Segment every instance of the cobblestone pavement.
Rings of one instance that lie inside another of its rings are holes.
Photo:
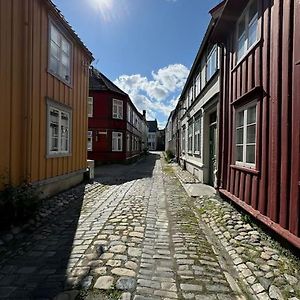
[[[230,251],[229,244],[222,245],[218,236],[219,232],[211,230],[209,225],[216,229],[216,223],[209,224],[210,215],[204,215],[200,207],[202,199],[195,201],[187,196],[172,167],[167,165],[158,155],[153,154],[131,166],[104,167],[97,171],[100,177],[98,181],[86,187],[81,186],[59,196],[57,200],[64,202],[66,197],[72,200],[58,213],[56,209],[50,215],[51,222],[42,223],[33,230],[26,232],[6,245],[0,259],[0,299],[85,299],[89,300],[104,299],[140,300],[147,299],[219,299],[250,299],[263,292],[250,288],[248,282],[240,273]],[[287,277],[292,281],[297,277]]]
[[[239,277],[247,287],[250,294],[253,299],[261,299],[265,300],[276,299],[283,300],[281,299],[300,300],[300,260],[289,251],[285,249],[277,242],[260,229],[254,221],[248,216],[237,211],[236,207],[216,196],[212,197],[200,197],[194,200],[194,204],[197,206],[201,221],[205,222],[208,227],[217,238],[216,245],[217,241],[222,244],[231,259]],[[183,184],[193,181],[193,176],[189,173],[183,170],[176,164],[172,164],[172,169]]]

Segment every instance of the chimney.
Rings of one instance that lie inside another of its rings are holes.
[[[143,116],[146,120],[146,110],[143,110]]]

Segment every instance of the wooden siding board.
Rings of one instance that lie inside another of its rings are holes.
[[[248,204],[250,204],[251,200],[251,190],[252,178],[251,174],[246,174],[245,187],[245,197],[244,201]]]
[[[280,113],[279,105],[281,98],[279,94],[280,71],[281,71],[278,62],[281,61],[281,43],[280,45],[281,36],[280,23],[281,25],[280,11],[281,1],[275,1],[274,3],[272,15],[271,44],[272,51],[271,54],[271,86],[270,90],[271,100],[271,123],[272,129],[271,133],[270,154],[271,161],[270,162],[270,189],[269,198],[268,215],[273,222],[278,222],[278,205],[279,187],[278,182],[280,171],[280,154],[278,150],[278,144],[280,143],[279,124],[280,121],[278,117]]]
[[[33,60],[32,69],[33,67],[32,78],[32,134],[31,159],[31,176],[30,180],[34,182],[39,179],[38,169],[39,161],[39,145],[40,144],[38,139],[40,126],[39,120],[40,116],[40,88],[41,84],[40,67],[40,49],[41,45],[40,32],[40,12],[41,8],[39,3],[35,0],[33,2],[33,21],[32,25],[33,31]]]
[[[46,109],[47,111],[46,103],[45,94],[47,90],[47,75],[46,73],[48,60],[47,59],[47,54],[49,53],[44,54],[44,47],[41,46],[40,49],[40,54],[39,54],[41,58],[40,63],[40,67],[39,71],[40,75],[40,93],[39,97],[40,105],[40,111],[39,122],[40,126],[39,135],[39,145],[40,149],[39,154],[39,180],[43,180],[47,177],[46,174],[46,155],[47,149],[46,145],[47,141],[47,126]],[[40,33],[41,45],[48,45],[48,35],[43,33],[48,32],[48,17],[45,10],[41,9],[40,29],[41,27]]]
[[[258,209],[262,214],[266,214],[268,198],[268,184],[269,172],[268,174],[269,160],[268,146],[269,128],[269,97],[267,92],[263,97],[262,102],[262,120],[261,124],[262,130],[262,150],[261,173],[260,184],[261,186],[259,194],[259,198]],[[263,86],[266,91],[269,91],[270,81],[270,21],[271,20],[270,15],[269,0],[264,0],[262,20],[263,31],[262,36],[264,40],[262,51],[263,60],[262,61],[262,74]]]
[[[300,150],[300,117],[299,119],[300,111],[300,66],[298,63],[300,60],[300,30],[299,32],[300,24],[300,5],[299,1],[295,1],[294,28],[294,46],[293,67],[294,71],[293,78],[293,90],[292,113],[292,140],[291,165],[294,166],[291,171],[291,189],[290,194],[289,213],[290,217],[289,222],[289,230],[298,237],[300,234],[300,224],[299,217],[300,208],[299,189],[300,175],[299,171],[300,165],[300,160],[299,156]]]
[[[11,59],[11,39],[12,5],[12,1],[1,1],[0,18],[0,37],[1,41],[0,46],[0,78],[1,98],[3,102],[1,106],[0,115],[1,120],[5,120],[9,125],[11,122],[11,102],[9,101],[5,106],[4,101],[5,101],[10,100],[11,94],[10,95],[11,87],[11,81],[9,80],[11,77],[11,71],[10,67]],[[0,168],[0,176],[3,176],[3,183],[7,183],[11,180],[10,167],[10,161],[11,133],[10,128],[7,128],[7,126],[0,126],[0,136],[2,141],[5,141],[5,143],[1,143]],[[6,147],[8,143],[9,147]]]
[[[240,174],[241,172],[237,170],[235,170],[235,175],[234,190],[234,194],[237,198],[239,195],[239,187],[240,181],[239,183],[240,179]]]
[[[21,30],[22,26],[22,11],[20,11],[17,1],[12,1],[12,17],[13,15],[11,26],[12,30],[11,43],[12,56],[11,57],[11,65],[12,69],[10,81],[12,82],[10,94],[11,98],[11,114],[10,118],[11,122],[10,130],[11,134],[10,145],[10,154],[11,158],[10,163],[11,176],[13,184],[18,184],[23,180],[22,155],[22,138],[21,134],[23,126],[23,121],[24,119],[22,107],[22,72],[20,72],[20,67],[23,62],[22,55],[19,50],[22,48],[22,34]]]
[[[281,121],[281,169],[280,180],[281,184],[280,197],[280,206],[279,223],[283,228],[287,228],[288,221],[289,215],[288,216],[289,194],[289,188],[290,179],[289,181],[290,165],[290,156],[289,152],[290,146],[290,115],[289,111],[290,109],[290,90],[292,79],[290,75],[292,51],[291,52],[290,44],[292,31],[290,27],[291,21],[290,23],[291,15],[291,0],[285,0],[283,4],[283,31],[282,38],[283,36],[282,47],[282,73],[287,75],[282,77],[282,96]]]
[[[243,172],[241,172],[240,179],[239,195],[239,199],[242,201],[244,201],[245,187],[245,173]]]

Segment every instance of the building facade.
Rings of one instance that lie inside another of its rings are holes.
[[[99,71],[91,67],[90,72],[90,85],[88,133],[88,158],[96,161],[96,163],[121,162],[128,162],[137,158],[140,154],[144,152],[147,147],[148,126],[146,120],[146,112],[139,113],[127,94],[120,89]]]
[[[14,0],[8,1],[0,0],[1,21],[0,30],[1,41],[0,46],[0,73],[1,105],[0,116],[2,124],[0,131],[0,137],[3,142],[0,146],[0,190],[7,184],[16,186],[24,182],[31,183],[39,187],[45,197],[76,184],[80,182],[86,169],[86,147],[88,80],[88,68],[93,58],[91,54],[65,20],[50,0]]]
[[[218,105],[220,89],[220,49],[217,44],[211,42],[210,37],[215,22],[212,20],[209,25],[194,62],[182,92],[177,110],[177,115],[179,122],[173,122],[173,132],[176,132],[176,127],[180,123],[181,139],[181,145],[179,153],[180,159],[180,164],[191,173],[197,177],[199,181],[214,186],[216,185],[217,163],[218,135]],[[217,7],[213,14],[217,17],[220,13],[221,7]],[[173,135],[173,144],[176,144],[177,137]],[[175,115],[172,120],[176,120]]]
[[[227,0],[221,16],[217,22],[213,35],[214,40],[224,46],[222,86],[222,96],[220,100],[220,116],[219,161],[218,184],[219,192],[236,203],[262,222],[300,249],[300,160],[299,156],[300,144],[300,37],[300,2],[293,0],[270,0],[259,1],[255,0],[241,1]]]
[[[153,120],[155,121],[147,121],[148,127],[149,128],[148,135],[148,149],[154,151],[158,150],[157,149],[158,133],[158,127],[157,120]]]

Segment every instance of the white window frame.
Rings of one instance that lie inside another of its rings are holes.
[[[188,124],[188,153],[192,153],[193,151],[193,123],[191,120]]]
[[[238,64],[251,50],[256,44],[259,39],[259,22],[258,9],[259,11],[258,5],[259,5],[257,0],[252,0],[246,7],[242,14],[238,20],[236,26],[236,63]],[[240,54],[239,51],[239,23],[244,22],[245,29],[244,34],[243,33],[245,39],[244,44],[244,52]],[[250,46],[249,42],[249,29],[256,21],[256,37],[255,42],[254,40]],[[257,6],[257,11],[253,19],[249,21],[249,16],[250,8],[255,1]]]
[[[88,97],[88,117],[93,117],[93,97]]]
[[[49,32],[48,47],[49,51],[48,60],[48,68],[49,72],[67,84],[71,84],[72,70],[72,58],[73,46],[71,42],[64,34],[51,18],[49,21]],[[58,35],[58,40],[55,40],[54,33]],[[53,62],[57,62],[57,66],[55,69]],[[57,50],[57,54],[54,53],[54,48],[58,49]],[[66,60],[66,62],[63,61]]]
[[[71,152],[71,148],[72,126],[71,128],[72,120],[72,113],[70,108],[49,99],[47,101],[47,157],[68,156]],[[51,120],[50,112],[54,110],[58,112],[58,120],[57,124],[58,130],[56,136],[53,136],[52,130],[50,130],[52,122],[54,124]],[[68,122],[66,128],[67,137],[65,139],[67,142],[66,147],[67,145],[67,150],[62,150],[62,144],[63,134],[61,130],[63,125],[63,113],[68,117]],[[52,142],[53,138],[57,138],[57,150],[52,150]]]
[[[206,81],[208,81],[213,77],[216,72],[218,68],[218,56],[217,45],[214,45],[208,54],[207,58],[206,69]]]
[[[87,136],[87,150],[89,151],[93,151],[93,131],[89,130]]]
[[[123,100],[113,99],[112,111],[112,115],[113,119],[118,119],[122,120],[123,118]]]
[[[195,82],[195,98],[197,98],[201,91],[201,73],[200,71],[196,77]]]
[[[201,119],[201,115],[200,115],[196,117],[195,116],[194,127],[194,154],[201,156],[201,132],[202,126]],[[196,142],[198,139],[198,148],[200,149],[196,149]],[[196,125],[197,123],[199,124],[199,128],[197,129]]]
[[[248,104],[237,109],[236,108],[235,125],[235,159],[236,165],[249,168],[256,168],[256,162],[257,156],[256,158],[257,134],[257,101]],[[247,143],[247,132],[248,127],[253,126],[254,124],[256,128],[255,133],[255,143]],[[255,155],[254,159],[254,163],[251,163],[247,162],[247,146],[253,146],[255,147],[254,154]],[[253,108],[254,106],[256,110],[255,119],[255,123],[247,124],[247,119],[248,115],[247,113],[249,109]],[[241,144],[237,144],[237,130],[243,128],[243,143]],[[243,149],[243,160],[238,162],[237,157],[237,147],[242,145]],[[243,126],[237,126],[237,120],[238,114],[243,111],[244,112],[243,121]]]
[[[182,153],[185,153],[186,149],[186,128],[185,124],[182,128]]]
[[[123,133],[121,132],[112,132],[112,151],[115,152],[122,152],[123,150]],[[116,140],[116,145],[114,141]],[[120,140],[120,144],[119,142]]]

